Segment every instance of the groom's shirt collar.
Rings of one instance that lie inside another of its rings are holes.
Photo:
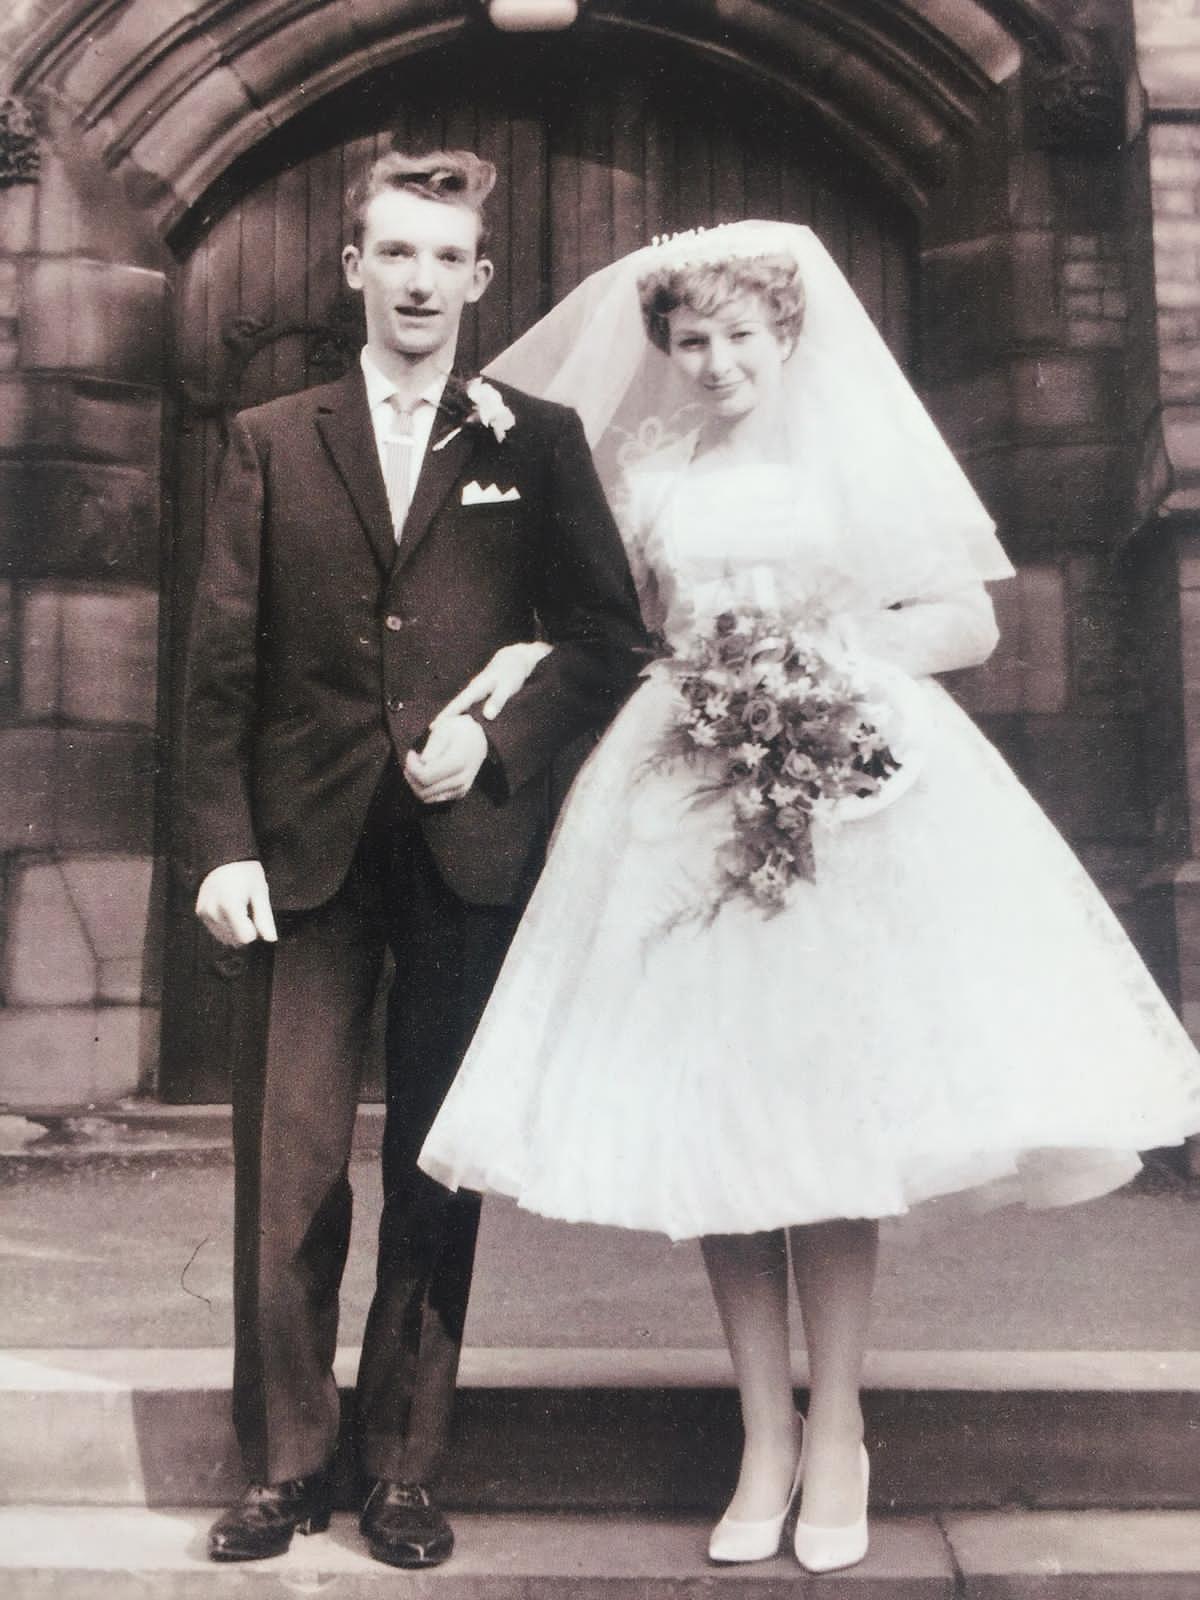
[[[369,406],[373,417],[380,405],[391,405],[391,396],[397,393],[397,386],[393,380],[386,376],[372,359],[366,347],[362,347],[360,362],[365,381]],[[426,389],[421,392],[411,409],[415,418],[432,407],[435,412],[440,403],[448,379],[443,375],[434,379]]]

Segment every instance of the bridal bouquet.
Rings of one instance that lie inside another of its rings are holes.
[[[811,616],[789,622],[780,616],[756,611],[723,613],[671,662],[680,706],[667,731],[662,760],[684,759],[707,773],[696,799],[732,798],[733,833],[719,851],[717,896],[706,914],[711,917],[731,896],[744,896],[769,915],[781,909],[794,882],[815,880],[812,824],[819,815],[835,815],[841,803],[871,802],[900,770],[901,763],[878,725],[866,686],[823,640],[819,618]]]

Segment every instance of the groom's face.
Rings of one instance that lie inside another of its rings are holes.
[[[386,189],[374,196],[365,213],[362,246],[348,245],[342,255],[348,285],[363,294],[368,346],[386,367],[389,361],[412,362],[445,353],[447,367],[453,359],[463,308],[481,298],[492,276],[492,264],[478,255],[479,218],[467,207],[425,198],[402,189]]]

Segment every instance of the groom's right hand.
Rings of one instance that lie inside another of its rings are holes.
[[[246,860],[227,863],[210,871],[199,886],[195,912],[210,933],[223,944],[233,946],[249,945],[259,938],[275,943],[277,936],[265,873],[259,860]]]

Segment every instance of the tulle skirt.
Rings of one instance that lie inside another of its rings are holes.
[[[1136,1151],[1173,1143],[1200,1128],[1200,1058],[1096,887],[999,755],[936,682],[920,682],[928,713],[921,776],[897,801],[874,815],[817,831],[817,882],[799,885],[776,917],[734,899],[708,924],[677,919],[698,898],[730,819],[722,805],[695,805],[695,772],[651,766],[674,702],[668,675],[652,671],[597,748],[572,789],[544,872],[469,1053],[422,1152],[421,1166],[449,1186],[501,1192],[545,1216],[661,1232],[676,1239],[841,1218],[898,1216],[937,1196],[1055,1205],[1110,1191],[1137,1172]]]

